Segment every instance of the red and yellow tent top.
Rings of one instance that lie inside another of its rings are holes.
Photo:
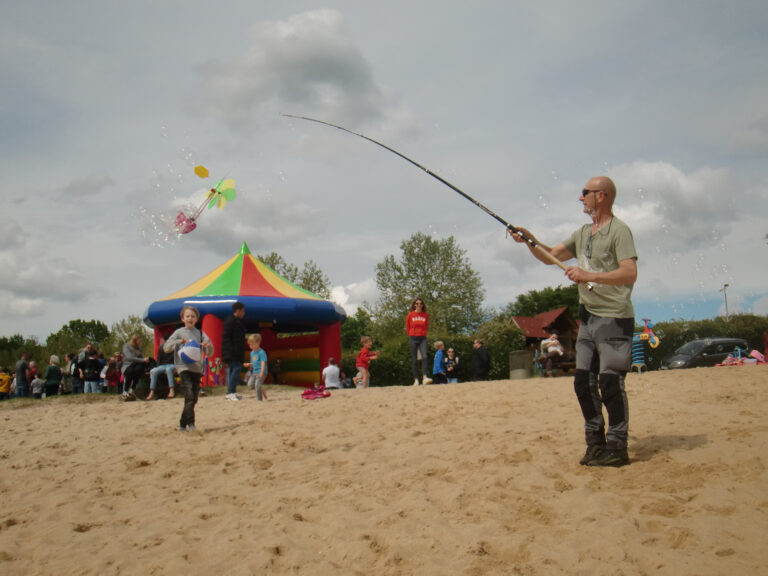
[[[346,313],[340,306],[294,284],[282,277],[251,254],[244,241],[239,252],[221,265],[198,280],[178,291],[151,304],[144,315],[144,322],[151,328],[167,324],[178,324],[180,311],[184,305],[195,306],[203,317],[208,313],[223,319],[232,313],[232,303],[242,302],[246,308],[245,325],[255,329],[264,321],[285,330],[299,330],[313,325],[332,324],[346,319]]]
[[[167,300],[222,296],[249,296],[322,300],[322,298],[289,282],[252,255],[246,243],[242,243],[239,253],[203,277],[193,283],[161,300]]]

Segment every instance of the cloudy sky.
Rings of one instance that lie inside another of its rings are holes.
[[[28,1],[0,3],[0,162],[5,191],[0,202],[0,334],[45,337],[72,319],[99,319],[110,325],[193,282],[236,253],[244,240],[255,255],[275,251],[298,266],[311,259],[332,279],[335,299],[351,312],[362,302],[376,300],[374,266],[417,231],[457,239],[484,283],[487,307],[502,307],[524,292],[567,283],[559,269],[542,265],[505,236],[503,226],[427,174],[367,141],[321,125],[281,117],[281,113],[307,115],[338,123],[390,145],[457,185],[512,223],[529,228],[543,243],[556,244],[585,221],[577,198],[588,177],[607,173],[619,186],[616,213],[632,227],[640,257],[634,300],[638,319],[708,318],[724,312],[723,284],[728,284],[728,310],[768,314],[766,216],[768,205],[768,7],[762,1],[632,2],[391,0],[387,2],[222,0]],[[238,198],[224,209],[204,212],[195,231],[178,239],[167,235],[169,216],[200,203],[214,178],[235,178]],[[192,173],[195,164],[208,166],[212,178],[204,182]]]

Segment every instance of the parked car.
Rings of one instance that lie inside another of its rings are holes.
[[[660,364],[660,369],[672,369],[711,366],[721,363],[731,354],[749,354],[749,344],[745,339],[737,338],[705,338],[691,341],[678,348],[674,354],[663,359]]]

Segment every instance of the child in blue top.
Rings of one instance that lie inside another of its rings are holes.
[[[262,336],[258,334],[253,334],[248,337],[248,343],[251,349],[250,359],[250,363],[244,365],[252,370],[248,382],[248,387],[256,390],[257,398],[259,402],[263,399],[268,399],[266,391],[261,388],[268,374],[268,360],[266,352],[261,347]]]
[[[433,364],[433,379],[435,384],[443,384],[447,383],[447,378],[444,353],[444,343],[441,341],[437,341],[433,344],[436,351]]]

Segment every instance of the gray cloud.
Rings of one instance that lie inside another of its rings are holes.
[[[733,136],[734,145],[738,149],[756,153],[760,153],[765,154],[768,150],[768,115],[760,118],[756,118],[740,129],[736,130]]]
[[[202,102],[198,104],[200,112],[219,119],[234,129],[245,129],[261,123],[265,114],[306,110],[330,119],[367,120],[380,118],[392,104],[374,80],[370,65],[348,34],[341,13],[330,9],[320,9],[292,16],[286,20],[259,23],[253,29],[251,46],[245,54],[230,60],[214,60],[200,67]]]
[[[72,197],[79,198],[89,196],[94,196],[99,194],[106,188],[114,186],[115,183],[109,175],[105,173],[91,173],[84,177],[75,179],[62,188],[62,194],[67,197]]]
[[[87,275],[64,259],[41,257],[32,261],[25,260],[21,257],[5,252],[0,255],[0,264],[5,272],[0,277],[0,290],[5,291],[20,301],[78,302],[88,299],[97,291],[92,287],[99,284],[91,281]]]
[[[0,290],[0,315],[7,318],[29,318],[40,317],[45,313],[46,307],[43,298],[28,298]]]
[[[6,220],[0,227],[0,250],[4,251],[19,248],[23,246],[25,242],[24,233],[21,226],[16,222],[12,220]]]

